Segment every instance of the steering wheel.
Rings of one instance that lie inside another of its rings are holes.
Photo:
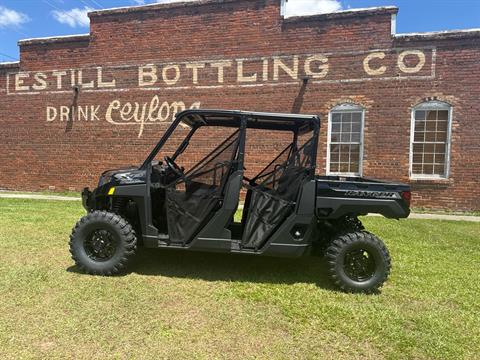
[[[178,166],[169,156],[165,156],[164,158],[165,162],[170,170],[175,173],[178,177],[183,178],[184,176],[184,174],[183,169]]]

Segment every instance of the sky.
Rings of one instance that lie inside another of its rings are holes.
[[[132,6],[153,3],[164,3],[180,0],[0,0],[0,62],[16,61],[19,57],[17,41],[21,39],[30,38],[89,33],[88,11],[115,7]],[[394,5],[400,8],[397,20],[397,33],[422,32],[458,29],[480,28],[480,0],[288,0],[286,11],[287,16],[323,13],[359,8]]]

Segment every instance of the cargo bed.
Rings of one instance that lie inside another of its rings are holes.
[[[360,177],[324,176],[316,176],[316,213],[318,218],[338,218],[347,215],[365,215],[369,213],[377,213],[383,215],[388,218],[403,218],[408,217],[411,194],[409,185],[403,184],[386,182],[379,180]]]

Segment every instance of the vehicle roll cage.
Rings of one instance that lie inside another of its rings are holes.
[[[318,140],[320,125],[320,118],[316,115],[284,114],[280,113],[248,112],[233,110],[206,110],[190,109],[177,114],[174,121],[164,134],[158,143],[141,166],[140,169],[146,170],[160,150],[181,122],[191,129],[174,154],[173,159],[180,155],[187,146],[190,140],[198,128],[205,126],[228,127],[238,128],[240,132],[240,155],[243,160],[243,154],[245,139],[245,133],[246,129],[259,129],[277,131],[291,131],[294,135],[292,145],[296,144],[299,135],[303,135],[313,131],[314,144],[318,144]],[[311,167],[315,166],[317,154],[317,146],[311,146]]]

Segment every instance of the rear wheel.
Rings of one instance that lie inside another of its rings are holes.
[[[98,275],[113,275],[118,273],[125,269],[130,259],[134,256],[137,245],[137,239],[134,231],[129,223],[119,215],[104,211],[94,211],[81,218],[74,228],[70,237],[70,250],[73,259],[78,267],[82,270],[88,273]]]
[[[391,267],[391,261],[389,253],[383,242],[373,234],[363,231],[358,231],[340,235],[334,239],[326,251],[326,257],[330,276],[333,282],[341,289],[348,292],[374,293],[381,287],[388,277]]]

